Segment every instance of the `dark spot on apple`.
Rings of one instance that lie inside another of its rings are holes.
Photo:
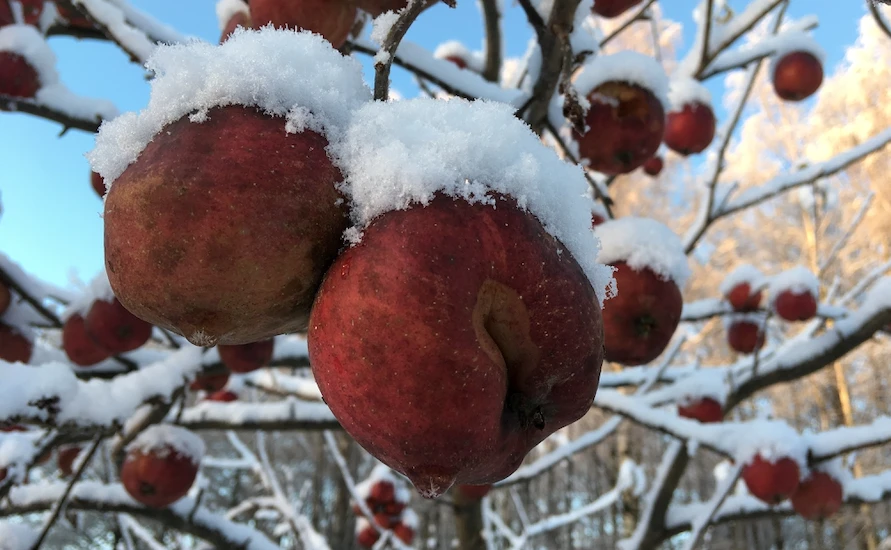
[[[648,336],[656,327],[656,321],[653,316],[649,315],[645,315],[640,317],[635,320],[635,329],[637,334],[641,336]]]
[[[534,411],[532,415],[532,425],[539,430],[543,430],[545,427],[545,421],[544,414],[541,407],[537,407]]]
[[[627,151],[620,151],[615,154],[615,160],[621,164],[626,167],[630,165],[634,159],[634,153],[626,150]]]
[[[156,493],[155,487],[151,484],[141,480],[139,488],[140,494],[148,496]]]

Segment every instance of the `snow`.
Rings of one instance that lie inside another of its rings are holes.
[[[807,467],[807,449],[806,439],[800,436],[797,431],[784,421],[776,420],[754,420],[744,423],[746,429],[738,432],[735,444],[734,458],[737,463],[748,464],[758,455],[766,461],[775,462],[782,458],[790,458],[796,462],[803,472]]]
[[[687,105],[697,103],[711,107],[711,94],[707,88],[698,81],[694,79],[685,77],[673,77],[669,83],[669,88],[668,97],[671,107],[671,111],[680,111]]]
[[[724,405],[731,389],[728,380],[727,373],[724,369],[704,368],[671,384],[649,393],[645,396],[645,401],[651,404],[659,404],[670,402],[685,406],[702,398],[710,398]]]
[[[106,29],[109,35],[129,53],[141,61],[147,59],[157,46],[144,32],[128,23],[125,12],[111,0],[71,0],[75,6],[85,8],[93,19]]]
[[[464,46],[464,44],[458,41],[449,41],[439,45],[436,49],[433,54],[435,58],[445,60],[450,57],[461,59],[466,63],[468,69],[478,72],[483,71],[484,61],[482,54],[478,52],[473,52]]]
[[[438,193],[480,204],[494,204],[493,192],[513,196],[520,208],[533,214],[547,231],[566,247],[587,274],[601,304],[613,283],[610,269],[597,263],[598,243],[590,234],[592,202],[586,195],[588,186],[581,168],[564,162],[521,121],[516,118],[512,106],[486,101],[469,102],[458,98],[448,101],[421,98],[393,103],[369,102],[357,112],[344,140],[330,148],[346,176],[344,192],[351,200],[351,215],[354,226],[347,231],[348,240],[356,244],[361,238],[361,232],[377,217],[389,211],[406,209],[415,204],[427,204]]]
[[[719,292],[726,297],[738,284],[748,283],[750,287],[750,292],[755,292],[768,282],[760,270],[750,264],[740,264],[724,278],[719,287]]]
[[[205,120],[211,108],[232,105],[254,106],[271,116],[282,117],[283,129],[294,134],[308,128],[334,136],[345,129],[354,111],[363,103],[371,99],[371,92],[363,81],[361,65],[354,59],[343,56],[321,37],[310,33],[266,27],[258,31],[239,29],[223,44],[218,46],[200,42],[158,47],[147,63],[147,68],[155,73],[148,106],[139,113],[127,113],[102,125],[97,136],[95,149],[87,155],[94,169],[102,175],[109,186],[140,154],[148,143],[166,126],[188,115],[193,123]]]
[[[0,550],[30,550],[37,541],[39,533],[27,525],[20,523],[14,523],[7,521],[0,521]]]
[[[372,27],[370,35],[371,40],[380,45],[383,45],[393,26],[395,25],[399,18],[399,13],[391,11],[381,14],[372,21]]]
[[[774,55],[771,60],[769,74],[774,75],[777,64],[782,58],[791,53],[798,52],[806,52],[811,54],[819,60],[822,66],[824,64],[826,55],[824,50],[814,38],[807,34],[802,32],[785,34],[782,39],[775,42],[774,49]]]
[[[186,409],[177,423],[187,427],[191,425],[197,425],[219,422],[228,425],[269,423],[273,424],[281,422],[336,425],[336,420],[328,407],[323,403],[308,402],[292,398],[280,401],[263,403],[250,403],[236,402],[224,403],[204,401]]]
[[[773,304],[778,296],[785,291],[790,291],[795,294],[799,294],[808,293],[817,298],[819,297],[819,281],[812,271],[803,266],[797,266],[783,272],[778,275],[771,277],[768,287],[768,292],[771,305]]]
[[[730,312],[722,317],[725,330],[725,332],[732,326],[738,323],[751,323],[761,327],[765,327],[765,322],[767,318],[767,312],[761,311],[757,311],[753,312]]]
[[[166,424],[157,424],[151,426],[139,434],[127,447],[128,452],[136,451],[145,454],[151,454],[163,459],[171,450],[177,454],[190,459],[195,465],[200,464],[205,452],[205,444],[201,438],[187,429]]]
[[[854,481],[853,475],[844,465],[844,460],[841,456],[834,459],[818,463],[810,467],[811,472],[815,471],[822,472],[827,474],[842,485],[843,489]]]
[[[77,314],[86,317],[87,313],[94,302],[99,301],[113,302],[115,298],[108,279],[106,271],[103,268],[91,281],[76,298],[70,301],[68,305],[59,317],[63,321]]]
[[[401,516],[401,523],[407,527],[415,531],[419,528],[420,523],[420,519],[418,515],[413,510],[409,509],[404,509]]]
[[[6,51],[15,53],[26,59],[37,73],[42,86],[47,86],[58,83],[59,77],[56,68],[56,56],[42,35],[33,26],[21,24],[15,24],[0,28],[0,51]]]
[[[672,230],[658,221],[646,218],[623,217],[615,220],[609,220],[595,228],[594,232],[601,240],[601,249],[598,261],[605,264],[612,264],[623,261],[630,267],[637,271],[648,268],[663,278],[672,280],[682,289],[691,273],[681,241]]]
[[[609,55],[600,55],[594,56],[587,60],[574,79],[574,85],[581,97],[586,97],[596,88],[604,83],[614,81],[624,82],[640,86],[652,92],[661,103],[666,111],[670,110],[669,91],[669,81],[661,65],[654,58],[634,51],[628,50]]]
[[[355,526],[355,533],[357,536],[366,529],[371,526],[370,521],[363,516],[357,518]]]
[[[215,7],[219,28],[221,31],[225,29],[231,19],[237,14],[242,13],[250,17],[249,6],[245,0],[218,0]]]

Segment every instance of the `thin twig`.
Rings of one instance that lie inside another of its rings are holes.
[[[616,38],[633,24],[638,21],[643,19],[649,9],[658,0],[647,0],[633,15],[600,42],[600,48],[604,48],[607,44]]]
[[[738,461],[734,466],[732,471],[727,476],[715,489],[713,496],[709,501],[707,510],[693,521],[692,532],[682,550],[694,550],[705,533],[714,516],[725,500],[733,488],[740,476],[743,466],[742,462]]]
[[[428,0],[409,0],[408,6],[400,12],[397,20],[389,30],[375,58],[374,99],[380,101],[387,101],[389,97],[389,77],[395,53],[404,36],[413,22],[428,5]]]

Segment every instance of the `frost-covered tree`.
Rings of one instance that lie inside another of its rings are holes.
[[[787,19],[790,0],[701,1],[694,11],[692,30],[666,18],[657,0],[478,1],[485,39],[480,52],[454,41],[430,50],[413,42],[412,23],[455,7],[445,0],[219,0],[220,44],[190,39],[124,0],[0,0],[0,108],[58,122],[66,130],[96,133],[91,186],[104,200],[105,270],[81,288],[57,288],[0,255],[0,549],[65,548],[459,548],[463,550],[541,548],[878,548],[890,528],[885,501],[891,496],[891,408],[886,384],[891,291],[884,147],[891,139],[886,97],[890,32],[884,9],[871,3],[842,67],[828,74],[821,47],[810,35],[817,18]],[[121,114],[107,101],[76,96],[59,77],[50,43],[60,35],[105,41],[148,69],[152,96],[141,111]],[[524,56],[509,58],[505,37],[520,13],[528,43]],[[391,70],[412,75],[418,98],[390,90]]]

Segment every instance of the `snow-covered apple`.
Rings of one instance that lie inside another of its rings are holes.
[[[268,339],[261,341],[237,345],[221,345],[217,347],[222,363],[231,371],[237,373],[247,373],[264,367],[269,363],[272,358],[274,349],[274,339]]]
[[[778,97],[786,101],[801,101],[813,95],[819,88],[823,82],[824,72],[821,59],[811,51],[793,51],[782,56],[773,64],[773,76],[772,80],[774,89]]]
[[[727,323],[727,337],[728,345],[734,350],[739,353],[746,354],[750,354],[762,348],[765,342],[765,336],[761,319],[735,318]]]
[[[767,283],[762,273],[756,268],[748,264],[741,264],[728,274],[722,282],[719,290],[735,312],[752,312],[757,310],[760,306],[763,294],[763,290]]]
[[[94,365],[110,357],[111,353],[100,345],[88,332],[86,326],[84,318],[79,314],[74,314],[64,321],[62,333],[62,346],[68,358],[74,363],[80,366],[89,366]]]
[[[617,17],[641,2],[643,0],[594,0],[592,11],[601,17],[610,18]]]
[[[757,310],[760,305],[763,292],[760,290],[754,290],[750,283],[744,282],[736,285],[724,296],[736,312],[748,312]]]
[[[244,344],[305,328],[318,285],[338,251],[347,222],[344,198],[334,186],[344,178],[326,154],[327,134],[345,126],[352,110],[371,97],[358,66],[315,35],[268,29],[237,33],[220,46],[192,45],[180,55],[192,56],[186,77],[175,59],[158,58],[156,64],[172,66],[154,81],[149,108],[136,115],[126,115],[102,126],[91,159],[110,185],[105,204],[105,260],[112,287],[124,306],[141,318],[182,335],[195,345]],[[122,141],[140,153],[138,158],[121,157]],[[242,55],[246,46],[250,52],[265,52],[247,60]],[[139,136],[130,129],[135,124],[149,130]],[[171,109],[181,116],[167,124]],[[194,110],[205,113],[196,119]]]
[[[664,163],[663,159],[659,156],[653,156],[644,163],[642,167],[643,171],[648,175],[652,177],[656,177],[660,174],[664,167]]]
[[[321,35],[335,47],[342,46],[349,34],[357,17],[357,8],[354,0],[249,0],[251,19],[257,28],[270,24],[278,28],[304,29]]]
[[[36,25],[39,21],[44,9],[45,0],[19,0],[22,9],[23,23],[30,25]],[[0,27],[16,24],[10,4],[7,0],[0,0]]]
[[[0,323],[0,359],[9,362],[17,362],[26,363],[30,360],[33,348],[32,341],[15,328],[4,323]]]
[[[392,530],[394,535],[402,542],[407,545],[409,545],[413,542],[415,534],[415,529],[408,525],[404,523],[398,523]]]
[[[94,171],[93,171],[90,178],[91,182],[91,186],[96,193],[100,198],[104,197],[106,193],[106,187],[103,179],[101,175]]]
[[[687,418],[694,419],[702,423],[713,423],[720,422],[723,418],[723,407],[720,402],[710,397],[701,397],[703,398],[689,399],[683,403],[678,404],[678,415]]]
[[[801,265],[794,268],[787,270],[771,279],[768,289],[772,310],[782,319],[792,322],[809,320],[816,315],[818,308],[817,298],[819,290],[819,281],[811,271]]]
[[[376,528],[365,518],[359,518],[356,524],[356,542],[360,547],[370,549],[377,543],[380,538],[380,534]]]
[[[115,298],[110,301],[104,300],[97,300],[93,303],[84,319],[84,327],[87,334],[98,346],[111,354],[122,353],[137,349],[146,343],[151,337],[153,326],[145,321],[137,317],[126,308]]]
[[[480,68],[474,53],[469,50],[463,43],[456,41],[449,41],[439,45],[434,53],[434,57],[448,61],[452,63],[461,69],[465,69],[470,68],[478,72]]]
[[[781,457],[766,459],[757,453],[742,469],[741,476],[751,494],[769,505],[775,505],[785,500],[794,494],[800,483],[800,469],[796,461],[788,457]]]
[[[716,130],[716,119],[711,104],[711,95],[703,85],[692,79],[683,78],[671,81],[669,96],[671,108],[667,115],[664,139],[666,146],[680,154],[686,156],[704,151],[712,143]]]
[[[41,86],[39,75],[35,69],[26,58],[16,53],[7,51],[0,51],[0,95],[22,98],[34,98]]]
[[[810,473],[799,485],[795,492],[791,497],[791,504],[796,513],[807,520],[820,520],[829,518],[839,510],[844,499],[844,492],[841,483],[826,472],[815,470]]]
[[[203,441],[197,436],[187,430],[169,425],[156,425],[147,429],[128,445],[127,453],[120,472],[121,481],[128,494],[143,505],[153,508],[164,508],[185,496],[195,481],[204,451]]]
[[[66,446],[59,449],[57,453],[57,464],[63,476],[69,476],[73,474],[74,468],[74,463],[80,453],[81,448],[77,446]]]
[[[583,135],[573,130],[573,136],[578,145],[579,155],[591,169],[610,175],[628,173],[641,166],[656,153],[664,135],[667,81],[663,69],[651,58],[630,50],[607,56],[597,56],[585,65],[574,81],[575,87],[590,103],[585,119],[586,130]]]

